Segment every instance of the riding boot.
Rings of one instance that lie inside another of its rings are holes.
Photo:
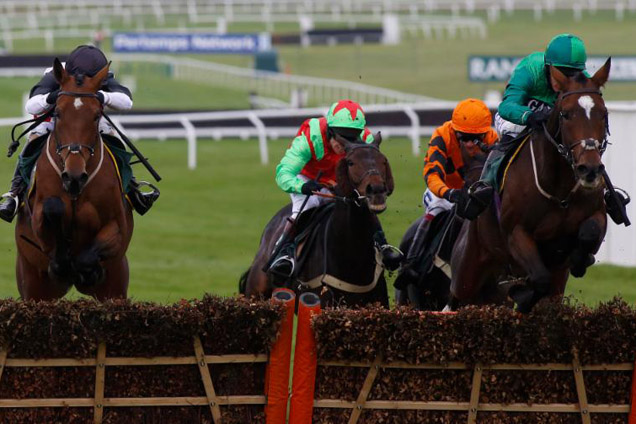
[[[382,260],[385,267],[390,271],[396,270],[400,265],[405,255],[396,247],[388,244],[387,240],[378,218],[374,215],[376,230],[374,234],[374,240],[382,256]]]
[[[127,195],[135,211],[140,215],[144,215],[151,208],[153,204],[160,196],[160,192],[158,188],[149,182],[143,181],[137,181],[135,177],[131,177],[130,186]],[[143,187],[150,187],[153,191],[145,192],[140,189]]]
[[[20,173],[19,163],[18,161],[11,183],[10,191],[2,195],[2,203],[0,203],[0,218],[8,222],[11,222],[16,214],[21,200],[21,197],[26,188],[25,182]]]
[[[430,221],[426,219],[422,219],[417,228],[410,246],[409,248],[407,257],[403,264],[399,275],[394,284],[395,288],[402,290],[406,289],[408,285],[416,283],[418,278],[417,261],[421,254]]]
[[[287,220],[283,231],[276,243],[272,253],[274,256],[270,261],[271,264],[266,272],[282,279],[290,278],[294,274],[295,268],[295,251],[293,239],[294,237],[293,233],[294,231],[293,221]]]

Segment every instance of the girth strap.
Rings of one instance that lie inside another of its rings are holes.
[[[302,286],[313,289],[318,288],[324,285],[349,293],[367,293],[375,288],[384,270],[384,266],[382,262],[382,256],[380,250],[375,247],[375,259],[376,263],[373,280],[370,284],[362,286],[349,283],[331,275],[327,274],[320,275],[306,282],[298,281]]]

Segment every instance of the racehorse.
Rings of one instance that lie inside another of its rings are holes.
[[[379,149],[381,139],[378,133],[373,144],[353,143],[340,139],[345,148],[345,157],[337,164],[334,203],[319,208],[330,207],[334,208],[326,218],[316,225],[314,242],[301,247],[298,261],[300,269],[289,287],[298,292],[312,291],[320,296],[322,305],[334,305],[345,304],[349,306],[379,302],[388,308],[388,294],[381,261],[375,248],[374,233],[379,227],[376,214],[385,211],[387,197],[394,191],[394,183],[389,162]],[[259,249],[251,266],[241,278],[238,291],[247,296],[271,296],[273,283],[263,270],[283,230],[285,220],[291,215],[291,205],[287,205],[275,214],[266,226],[261,239]],[[300,215],[296,221],[311,220],[312,214],[322,212],[314,208]]]
[[[437,266],[433,266],[428,273],[420,272],[416,283],[409,284],[405,290],[396,289],[396,303],[403,305],[411,303],[415,308],[422,310],[442,310],[448,302],[450,291],[450,279],[443,270]],[[460,142],[460,148],[463,164],[462,173],[464,177],[464,186],[465,190],[479,179],[490,148],[481,144],[475,153],[471,154],[465,144]],[[432,230],[444,230],[435,225],[432,229],[432,220],[422,223],[426,215],[422,215],[411,224],[405,233],[400,244],[400,249],[407,258],[410,251],[417,228],[422,224],[426,226],[420,236],[431,240],[428,233]],[[457,234],[452,229],[462,225],[464,220],[455,213],[455,207],[444,216],[440,216],[441,220],[451,219],[448,225],[447,235]],[[445,236],[442,242],[446,249],[452,249],[455,240]],[[418,242],[419,250],[424,250],[427,246],[421,246]],[[397,279],[401,276],[403,270],[399,271]]]
[[[54,74],[61,88],[55,107],[55,125],[47,140],[37,161],[29,193],[19,212],[15,234],[18,253],[16,268],[18,290],[23,299],[48,300],[63,297],[73,285],[81,292],[101,300],[109,298],[125,298],[127,294],[129,271],[125,254],[133,232],[133,221],[131,208],[124,197],[116,163],[97,130],[103,109],[97,94],[103,79],[107,77],[109,65],[100,70],[94,77],[69,75],[57,59],[54,63]]]
[[[569,274],[581,278],[594,259],[606,232],[607,219],[605,210],[602,154],[607,145],[608,115],[600,90],[608,79],[611,63],[609,59],[590,79],[582,72],[568,78],[556,68],[550,67],[553,88],[558,94],[554,108],[548,121],[541,130],[534,130],[518,150],[516,160],[509,164],[504,177],[504,189],[500,197],[482,214],[463,228],[451,260],[452,274],[450,310],[461,304],[482,303],[496,288],[498,279],[508,276],[525,279],[527,283],[514,285],[508,293],[522,313],[529,312],[538,301],[547,296],[562,297]]]

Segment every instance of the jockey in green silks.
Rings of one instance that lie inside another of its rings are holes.
[[[313,192],[331,193],[328,187],[335,186],[335,172],[338,162],[345,157],[344,146],[334,138],[337,135],[351,142],[373,143],[374,137],[366,126],[366,117],[359,104],[350,100],[342,100],[333,104],[325,117],[307,119],[301,126],[297,134],[276,169],[276,182],[281,189],[290,194],[292,202],[292,220],[296,219],[305,200],[304,212],[329,200],[318,196],[312,196]],[[287,243],[280,248],[278,257],[273,260],[269,270],[278,275],[288,277],[293,274],[295,263],[292,243]],[[388,244],[379,222],[376,217],[377,230],[374,238],[382,253],[385,265],[389,269],[396,269],[403,256],[398,250]],[[278,244],[282,241],[291,239],[288,235],[294,229],[288,221]]]

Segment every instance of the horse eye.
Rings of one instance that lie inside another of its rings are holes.
[[[351,167],[352,166],[354,165],[354,162],[351,160],[347,160],[347,165]]]
[[[566,120],[570,119],[570,116],[568,112],[561,112],[561,117]]]

